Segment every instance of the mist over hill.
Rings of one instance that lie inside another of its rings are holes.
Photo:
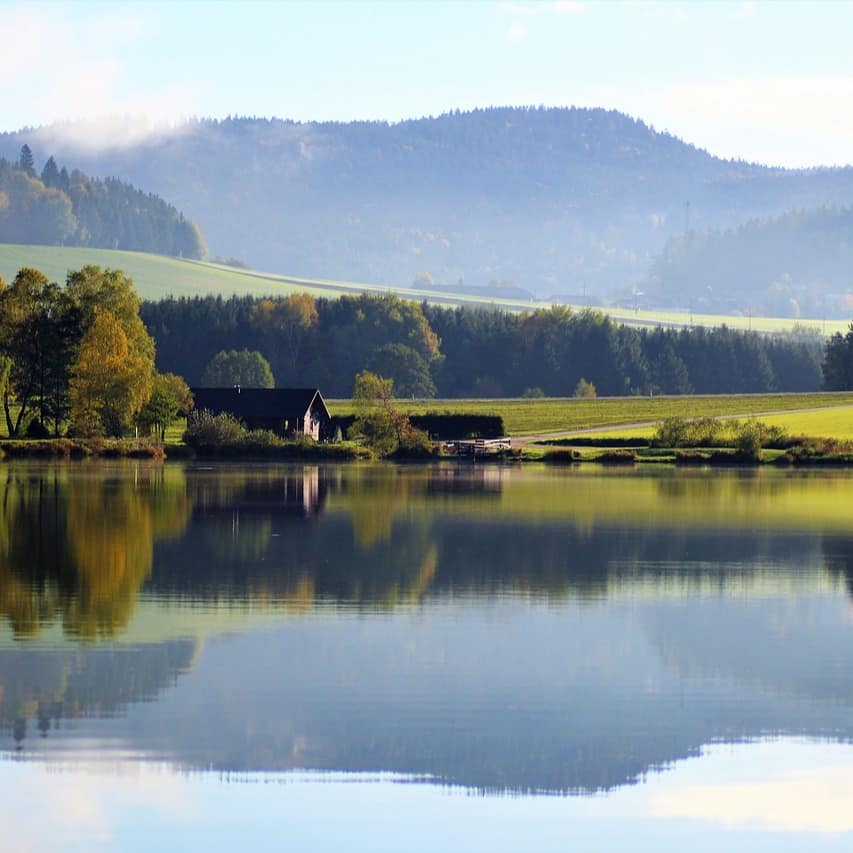
[[[829,205],[853,205],[853,168],[794,171],[720,159],[618,112],[595,109],[494,108],[401,122],[301,123],[277,119],[192,120],[165,132],[144,136],[117,134],[118,143],[101,139],[99,126],[82,123],[49,126],[0,135],[0,155],[14,157],[25,141],[41,161],[54,154],[95,174],[118,177],[167,198],[202,227],[214,255],[240,258],[255,267],[306,277],[334,278],[406,286],[421,272],[443,285],[514,284],[544,297],[561,294],[590,301],[624,296],[648,278],[651,261],[673,237],[692,230],[736,228],[751,219]]]

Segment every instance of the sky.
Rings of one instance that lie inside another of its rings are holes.
[[[720,156],[794,167],[853,163],[853,2],[713,2],[668,2],[565,0],[429,0],[246,2],[21,2],[0,0],[0,132],[77,118],[132,116],[146,119],[133,131],[138,134],[189,116],[273,116],[302,120],[401,119],[497,105],[597,106],[618,109]]]

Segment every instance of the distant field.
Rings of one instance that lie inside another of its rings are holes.
[[[0,244],[0,276],[9,281],[22,266],[35,266],[55,281],[63,281],[68,271],[90,264],[123,269],[130,275],[143,299],[160,299],[166,296],[189,296],[211,294],[227,297],[233,294],[284,295],[295,292],[308,292],[313,295],[334,298],[343,294],[397,292],[402,297],[446,305],[492,306],[511,311],[530,311],[547,304],[521,300],[499,299],[482,300],[473,295],[445,293],[438,295],[431,291],[345,281],[300,278],[142,253],[110,250]],[[847,321],[796,320],[790,319],[697,314],[606,308],[601,308],[617,322],[638,326],[718,326],[724,323],[733,328],[768,332],[790,330],[796,322],[828,334],[847,330]]]
[[[769,425],[782,427],[789,436],[804,435],[819,438],[833,438],[841,440],[853,440],[853,406],[841,405],[826,410],[767,416],[759,419]],[[593,433],[596,438],[652,438],[656,427],[617,429]]]
[[[766,418],[767,423],[780,426],[790,435],[806,435],[815,437],[834,438],[845,440],[853,440],[853,406],[834,410],[776,416]]]
[[[669,417],[696,417],[750,414],[853,405],[853,392],[837,393],[660,397],[598,398],[590,400],[570,398],[519,399],[400,401],[400,406],[407,414],[420,414],[428,411],[481,414],[497,414],[502,415],[507,433],[514,436],[551,432],[580,430],[597,427],[656,421]],[[327,401],[333,414],[351,412],[351,403],[347,400]],[[853,417],[848,409],[846,417]]]

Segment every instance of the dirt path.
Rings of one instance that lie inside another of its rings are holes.
[[[615,431],[644,429],[656,427],[660,423],[659,419],[628,423],[614,423],[578,429],[554,431],[511,436],[513,447],[521,447],[543,441],[591,435]],[[824,406],[803,408],[721,415],[714,416],[714,420],[722,421],[753,417],[759,417],[763,418],[781,415],[798,414],[827,411],[846,410],[853,410],[853,406]]]

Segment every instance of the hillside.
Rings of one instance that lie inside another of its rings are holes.
[[[736,229],[726,230],[694,231],[670,239],[661,254],[654,260],[646,289],[658,304],[693,305],[707,310],[726,311],[731,305],[728,291],[734,291],[757,312],[790,317],[819,316],[825,308],[829,314],[849,315],[853,308],[853,208],[824,208],[810,211],[795,211],[779,217],[751,221]]]
[[[647,275],[650,258],[688,225],[693,229],[737,227],[752,218],[778,215],[794,208],[853,204],[853,169],[790,171],[722,160],[620,113],[602,110],[497,108],[402,122],[298,123],[276,119],[195,120],[134,146],[93,150],[73,142],[86,137],[85,128],[57,125],[0,135],[0,154],[13,157],[25,141],[39,157],[51,152],[101,175],[114,175],[167,197],[201,226],[215,255],[240,258],[253,266],[310,278],[351,279],[383,285],[409,283],[424,272],[440,285],[484,285],[491,281],[509,282],[543,296],[562,295],[569,301],[597,301],[627,293]]]
[[[132,278],[141,297],[147,300],[158,300],[169,296],[182,297],[213,295],[228,297],[232,295],[283,296],[297,292],[332,298],[345,294],[352,295],[364,292],[383,293],[389,291],[387,287],[349,281],[301,278],[144,253],[82,248],[0,244],[0,277],[10,282],[20,268],[28,266],[42,270],[51,280],[63,282],[68,272],[92,264],[107,268],[122,269]],[[847,321],[795,320],[791,318],[695,313],[691,314],[645,310],[628,310],[601,307],[614,321],[633,326],[660,326],[677,328],[691,326],[715,327],[725,324],[732,328],[769,332],[788,331],[796,324],[817,330],[827,335],[847,331]],[[469,294],[437,292],[428,290],[401,287],[392,289],[402,297],[447,306],[492,307],[513,312],[526,311],[549,304],[498,298],[485,301]]]

